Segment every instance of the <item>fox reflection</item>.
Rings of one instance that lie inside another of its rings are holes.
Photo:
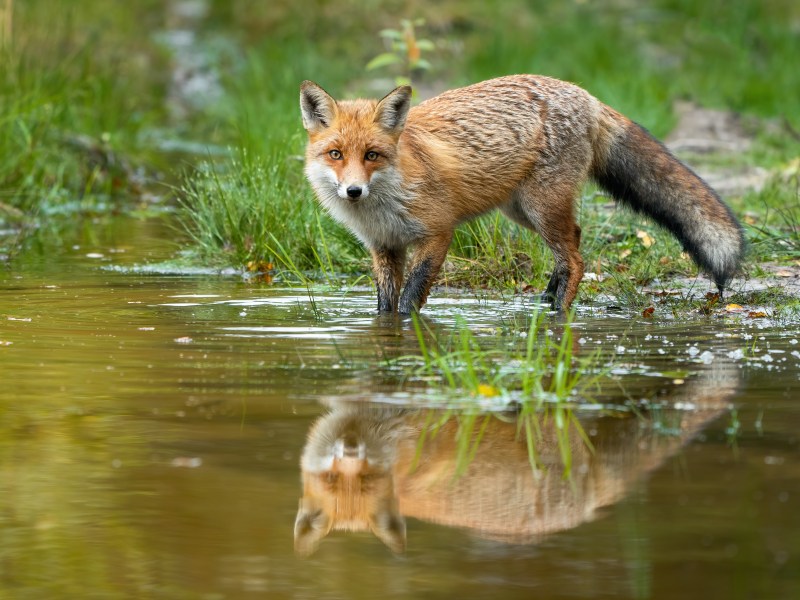
[[[539,421],[535,447],[540,469],[532,470],[527,445],[515,422],[488,416],[476,454],[457,478],[459,419],[452,418],[419,441],[427,422],[426,415],[362,403],[340,403],[313,425],[301,459],[303,492],[295,524],[295,551],[302,556],[310,555],[331,530],[370,531],[396,553],[404,552],[406,544],[405,516],[467,529],[484,537],[514,543],[525,543],[551,532],[567,529],[594,518],[598,509],[620,500],[633,482],[662,463],[724,409],[724,401],[733,391],[732,386],[717,380],[700,385],[702,408],[674,412],[673,435],[657,435],[637,417],[603,417],[584,423],[585,430],[593,432],[591,450],[578,435],[570,435],[571,479],[564,479],[562,456],[553,419]]]
[[[357,531],[370,530],[394,552],[399,553],[405,549],[405,522],[399,511],[395,485],[397,462],[397,451],[403,439],[412,439],[415,427],[411,422],[407,422],[401,412],[358,404],[339,407],[316,422],[310,432],[301,460],[303,493],[295,525],[295,550],[302,555],[307,555],[314,551],[320,540],[333,529]]]

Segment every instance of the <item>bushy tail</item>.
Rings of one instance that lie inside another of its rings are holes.
[[[600,130],[595,146],[595,154],[591,174],[594,180],[617,200],[652,219],[675,235],[700,268],[711,274],[721,293],[738,268],[744,251],[744,239],[741,227],[729,208],[703,180],[671,154],[669,150],[642,127],[604,105],[600,120]]]

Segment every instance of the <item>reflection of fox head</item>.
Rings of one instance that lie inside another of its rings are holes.
[[[395,461],[395,441],[393,430],[393,420],[386,415],[369,418],[361,410],[334,412],[319,420],[312,428],[301,460],[303,491],[295,524],[295,551],[303,557],[312,554],[321,540],[332,530],[371,531],[395,553],[404,552],[406,536],[405,521],[399,513],[395,494],[392,467]]]

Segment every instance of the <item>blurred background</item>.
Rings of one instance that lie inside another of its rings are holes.
[[[473,0],[146,0],[114,4],[97,0],[0,0],[0,220],[4,224],[3,255],[15,252],[21,231],[39,228],[51,215],[118,208],[122,199],[151,204],[171,194],[165,189],[146,185],[154,180],[181,181],[184,173],[207,158],[281,157],[301,155],[304,142],[296,107],[299,82],[314,79],[337,97],[383,94],[399,81],[412,80],[419,100],[451,87],[509,73],[539,73],[575,82],[662,137],[678,124],[678,101],[730,111],[746,121],[747,135],[758,143],[746,146],[746,162],[769,168],[786,164],[799,154],[800,132],[800,5],[790,0],[644,0],[508,0],[496,3]]]

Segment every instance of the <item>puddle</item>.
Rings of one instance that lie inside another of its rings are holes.
[[[796,507],[800,492],[800,345],[797,327],[733,316],[680,322],[605,311],[602,306],[580,306],[573,330],[573,351],[578,359],[600,349],[603,373],[585,397],[573,397],[576,417],[594,451],[574,431],[561,442],[554,426],[556,415],[521,413],[513,389],[511,399],[437,394],[437,382],[419,369],[419,345],[410,322],[377,317],[373,292],[365,289],[323,289],[307,290],[245,283],[239,278],[199,274],[167,275],[136,268],[166,254],[158,226],[135,221],[87,241],[69,241],[61,257],[33,260],[0,276],[0,597],[305,598],[418,597],[674,597],[690,589],[699,597],[790,598],[800,593],[800,517]],[[524,347],[529,299],[437,294],[425,309],[426,324],[444,338],[464,322],[482,348]],[[467,462],[458,431],[484,432]],[[561,336],[564,323],[546,320],[542,335]],[[569,448],[571,478],[564,479],[562,442]],[[371,472],[363,478],[361,456],[373,456]],[[337,455],[343,475],[329,474]],[[529,446],[525,427],[539,431]],[[499,365],[513,375],[519,364]]]

